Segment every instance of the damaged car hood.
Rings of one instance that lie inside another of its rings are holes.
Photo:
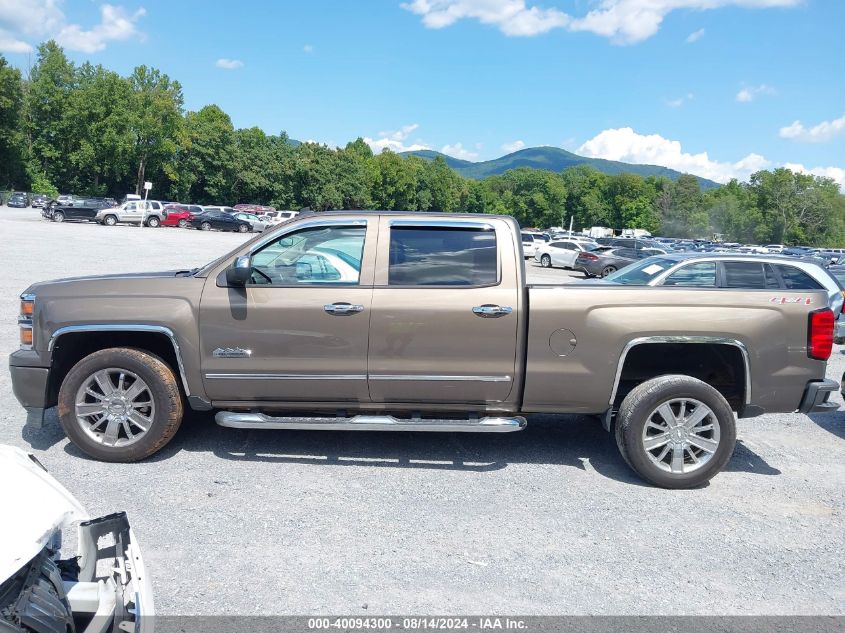
[[[0,481],[4,482],[3,500],[7,509],[0,525],[0,582],[5,581],[38,553],[47,543],[56,529],[70,522],[86,520],[90,517],[80,503],[29,454],[18,448],[0,445]]]

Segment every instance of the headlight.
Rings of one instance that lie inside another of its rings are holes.
[[[20,312],[18,321],[20,332],[20,345],[21,349],[33,350],[33,323],[34,305],[35,295],[21,295]]]

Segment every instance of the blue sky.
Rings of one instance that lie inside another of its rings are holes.
[[[845,185],[845,37],[845,3],[841,0],[405,0],[274,2],[216,2],[193,0],[113,0],[114,6],[88,0],[0,0],[0,52],[23,69],[31,58],[25,49],[48,37],[57,37],[73,60],[97,62],[125,74],[138,64],[154,65],[182,83],[188,110],[214,102],[230,114],[236,127],[258,126],[273,134],[285,129],[292,138],[342,144],[362,135],[378,148],[428,147],[471,160],[491,159],[521,146],[554,145],[591,156],[660,164],[723,181],[733,176],[743,178],[756,169],[786,165],[832,176]]]

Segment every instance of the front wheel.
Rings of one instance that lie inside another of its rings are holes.
[[[82,451],[97,459],[110,462],[133,462],[146,458],[159,450],[171,440],[181,424],[183,413],[182,397],[173,370],[157,356],[133,348],[110,348],[95,352],[79,361],[69,372],[63,381],[58,395],[58,413],[61,424],[69,439]]]
[[[540,261],[542,267],[546,268],[550,268],[552,264],[551,259],[549,255],[542,255]]]
[[[107,226],[114,226],[117,224],[117,220],[116,216],[112,215],[107,215],[103,220],[103,224]]]
[[[188,221],[184,219],[180,219],[178,222],[178,227],[181,228],[187,228],[188,226]]]
[[[642,478],[660,487],[674,489],[694,488],[704,484],[722,470],[732,455],[736,440],[736,426],[733,412],[725,399],[715,388],[700,380],[684,375],[667,375],[651,379],[634,388],[623,401],[616,418],[615,438],[620,451],[627,462]]]
[[[52,218],[54,222],[63,222],[65,218],[64,214],[61,212],[54,212]]]
[[[239,224],[237,231],[241,233],[245,233],[250,231],[250,227],[248,225],[244,224]]]

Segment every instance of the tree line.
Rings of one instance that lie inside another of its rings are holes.
[[[360,137],[341,148],[290,141],[285,131],[273,136],[256,127],[236,130],[229,116],[215,104],[196,111],[185,111],[181,84],[156,69],[140,65],[126,78],[99,65],[72,63],[53,40],[40,45],[35,63],[25,76],[0,56],[0,187],[52,194],[63,192],[119,198],[129,192],[140,192],[145,179],[154,182],[156,198],[205,204],[246,202],[272,205],[278,208],[323,210],[374,208],[396,210],[513,214],[524,227],[567,226],[573,217],[575,227],[641,228],[670,237],[705,238],[720,232],[727,241],[845,246],[845,199],[833,180],[779,169],[754,173],[747,182],[734,181],[704,192],[695,176],[685,175],[673,181],[663,177],[644,177],[634,174],[607,175],[588,166],[577,166],[558,173],[521,167],[480,181],[463,178],[440,158],[430,161],[385,150],[376,155]]]

